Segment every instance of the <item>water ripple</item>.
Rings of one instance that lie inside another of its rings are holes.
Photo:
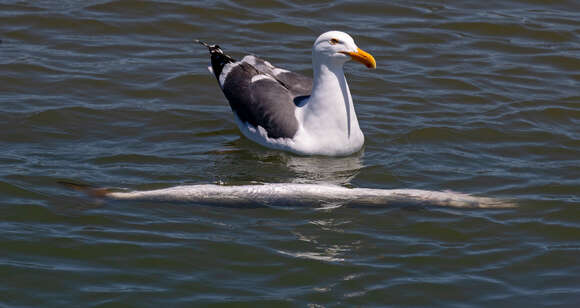
[[[325,2],[257,1],[250,3],[231,1],[131,1],[119,0],[59,1],[48,0],[29,2],[0,1],[0,218],[0,270],[8,283],[0,282],[0,306],[104,306],[113,305],[162,306],[220,305],[272,306],[537,306],[573,306],[578,300],[578,261],[580,162],[579,30],[580,18],[576,1],[545,2],[528,0],[480,2]],[[217,43],[236,58],[251,52],[288,69],[311,75],[311,47],[314,36],[331,28],[350,32],[360,47],[375,55],[379,67],[373,71],[349,62],[345,68],[367,145],[360,154],[345,158],[298,157],[257,147],[239,135],[227,104],[207,69],[207,51],[191,43],[194,38]],[[518,200],[518,209],[476,210],[420,208],[346,208],[331,204],[322,208],[276,208],[230,209],[195,204],[160,204],[152,202],[99,202],[55,184],[62,180],[123,189],[150,190],[186,184],[331,183],[351,187],[445,189]]]

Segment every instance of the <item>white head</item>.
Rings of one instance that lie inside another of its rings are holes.
[[[376,68],[376,62],[372,55],[358,48],[351,36],[346,33],[339,31],[329,31],[320,35],[316,40],[313,46],[313,58],[320,63],[326,63],[330,65],[342,65],[351,59],[355,60],[364,64],[369,68]]]

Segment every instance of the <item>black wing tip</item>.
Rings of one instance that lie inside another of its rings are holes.
[[[194,39],[194,42],[206,47],[209,49],[212,49],[210,48],[213,47],[208,44],[200,40],[196,39]]]
[[[194,39],[194,42],[199,44],[207,48],[210,52],[211,53],[215,52],[222,53],[223,53],[219,45],[211,45],[203,41],[196,39]]]
[[[212,69],[215,75],[218,80],[223,68],[227,63],[231,63],[236,62],[236,60],[222,51],[219,45],[211,45],[200,40],[194,38],[194,42],[208,48],[210,55]]]

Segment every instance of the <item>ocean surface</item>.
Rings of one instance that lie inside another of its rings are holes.
[[[507,1],[188,1],[70,0],[0,1],[0,307],[352,307],[577,307],[580,302],[580,1],[511,0]],[[360,47],[374,55],[378,68],[370,71],[358,63],[347,63],[345,69],[366,143],[362,153],[342,158],[302,157],[262,148],[242,137],[217,82],[207,71],[208,53],[194,38],[218,44],[235,59],[252,53],[293,71],[311,75],[311,47],[315,37],[328,30],[342,30],[352,35]],[[241,208],[204,204],[99,200],[57,184],[61,181],[118,189],[145,190],[193,184],[329,183],[354,188],[449,190],[481,196],[514,200],[518,207],[506,209],[457,209],[432,206],[269,206]]]

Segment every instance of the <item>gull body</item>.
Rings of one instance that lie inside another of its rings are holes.
[[[373,57],[359,48],[348,34],[338,31],[329,31],[319,36],[314,43],[312,51],[313,78],[276,67],[266,61],[251,55],[237,61],[223,53],[219,46],[203,44],[209,48],[211,59],[210,71],[214,73],[220,86],[229,102],[240,130],[247,138],[267,147],[305,155],[345,156],[359,151],[364,143],[364,136],[360,128],[347,81],[344,75],[343,67],[346,62],[353,59],[362,63],[371,68],[376,68],[376,63]]]

